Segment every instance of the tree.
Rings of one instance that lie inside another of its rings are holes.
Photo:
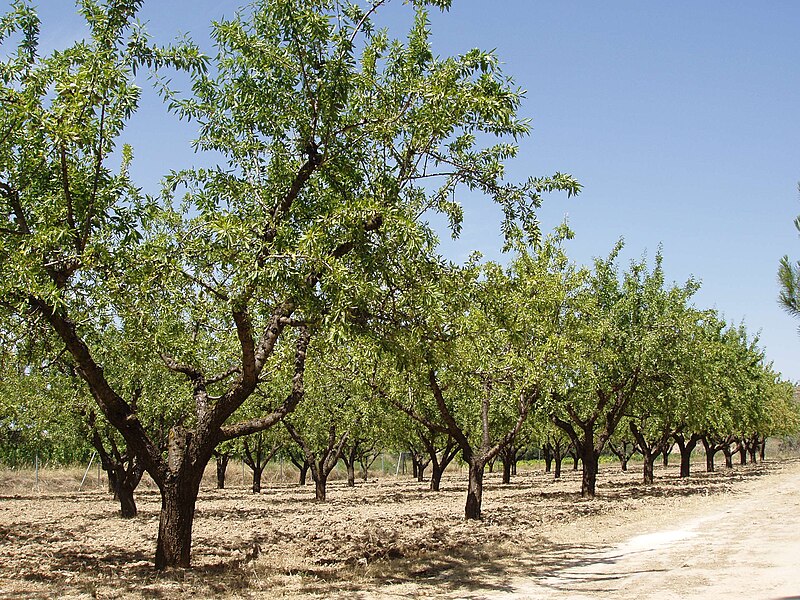
[[[469,468],[469,477],[465,515],[466,519],[480,519],[484,471],[487,464],[514,443],[529,413],[541,399],[551,384],[549,377],[552,363],[557,359],[561,346],[557,317],[563,310],[572,290],[574,273],[561,247],[563,239],[572,235],[566,228],[561,228],[534,252],[521,244],[516,246],[517,255],[506,270],[492,262],[480,267],[475,261],[461,269],[452,268],[440,277],[443,310],[428,321],[427,344],[420,349],[413,341],[407,346],[423,353],[418,360],[415,378],[419,389],[427,385],[439,414],[435,421],[426,415],[412,396],[407,403],[398,396],[397,405],[430,430],[451,436],[456,441]]]
[[[440,60],[431,51],[424,1],[417,2],[417,18],[406,42],[394,41],[371,25],[375,8],[329,0],[260,0],[231,20],[215,22],[212,32],[218,53],[211,65],[191,43],[159,50],[131,25],[141,0],[104,3],[88,0],[81,7],[91,38],[41,60],[36,53],[38,21],[29,6],[20,2],[3,21],[5,38],[19,31],[22,40],[3,66],[0,172],[2,207],[0,295],[17,316],[43,319],[62,340],[104,417],[117,429],[161,490],[162,505],[155,561],[158,568],[189,565],[193,517],[201,476],[218,443],[274,426],[301,402],[306,353],[312,335],[323,335],[350,319],[367,318],[384,292],[376,282],[400,261],[407,268],[431,251],[435,238],[422,215],[431,210],[446,214],[456,234],[463,214],[454,196],[463,186],[485,194],[502,206],[507,237],[537,236],[534,210],[545,190],[577,190],[577,183],[562,173],[513,185],[504,180],[503,164],[517,149],[506,141],[483,147],[485,140],[525,136],[530,126],[516,116],[521,94],[500,70],[495,56],[477,50]],[[141,68],[169,65],[188,70],[192,85],[188,98],[162,88],[173,112],[198,124],[197,149],[222,157],[220,167],[171,173],[163,198],[142,197],[126,171],[133,153],[115,144],[141,97],[133,76]],[[123,328],[143,341],[190,390],[183,398],[184,420],[170,429],[164,454],[118,383],[105,374],[92,333],[110,327]],[[258,418],[236,423],[230,419],[260,385],[292,381],[282,402]],[[123,165],[119,174],[111,171],[112,156]]]
[[[682,286],[665,287],[661,253],[656,256],[655,266],[651,272],[643,260],[634,263],[620,276],[616,262],[622,246],[620,241],[607,259],[596,259],[593,271],[565,325],[564,332],[573,343],[570,361],[563,364],[563,384],[553,393],[552,419],[570,438],[583,464],[581,495],[594,498],[599,457],[641,386],[666,379],[672,363],[673,348],[682,337],[680,317],[688,299],[698,286],[691,280]]]
[[[780,286],[779,302],[788,313],[795,317],[800,317],[800,261],[793,263],[787,254],[780,260],[778,272],[778,279]],[[800,216],[794,220],[795,227],[800,233]]]

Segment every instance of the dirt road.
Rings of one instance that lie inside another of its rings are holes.
[[[730,499],[722,510],[704,511],[690,519],[686,514],[673,528],[658,530],[636,536],[606,549],[590,551],[549,576],[535,579],[516,578],[511,581],[512,591],[488,595],[478,594],[471,597],[495,600],[585,598],[646,599],[726,598],[771,599],[800,598],[800,472],[795,468],[775,476],[752,482]]]

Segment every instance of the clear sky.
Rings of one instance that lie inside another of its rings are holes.
[[[619,237],[626,239],[626,259],[651,256],[662,244],[668,278],[681,282],[692,275],[703,282],[696,306],[717,308],[730,322],[744,321],[751,333],[759,332],[769,358],[787,378],[800,382],[800,325],[778,307],[777,263],[784,253],[800,259],[800,242],[791,221],[800,211],[797,183],[800,179],[800,3],[793,0],[763,2],[674,0],[667,2],[569,0],[550,2],[534,0],[455,0],[449,14],[431,13],[437,54],[459,53],[474,47],[496,50],[506,71],[527,94],[521,113],[533,120],[533,136],[522,141],[520,154],[508,170],[511,179],[562,171],[576,176],[585,190],[575,199],[547,197],[540,216],[545,232],[567,217],[576,236],[567,249],[579,264],[608,252]],[[166,170],[198,162],[188,146],[192,127],[180,126],[150,95],[127,135],[136,155],[134,175],[149,192]],[[214,54],[208,36],[210,19],[232,14],[238,3],[210,0],[145,0],[141,18],[160,42],[188,32],[208,54]],[[465,197],[466,224],[460,240],[442,244],[447,256],[460,262],[475,248],[498,260],[497,212],[484,204]],[[79,34],[82,26],[70,0],[39,0],[44,48],[61,47]],[[390,0],[383,17],[402,36],[410,11],[398,0]]]

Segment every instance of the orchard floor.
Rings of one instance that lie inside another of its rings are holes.
[[[382,598],[466,598],[496,600],[535,598],[800,598],[800,460],[789,459],[706,474],[696,463],[691,479],[678,479],[677,467],[657,468],[655,485],[641,485],[638,464],[623,474],[615,463],[601,467],[597,499],[581,499],[579,474],[567,469],[559,482],[540,470],[520,473],[510,485],[501,485],[497,475],[486,475],[482,523],[466,522],[462,519],[466,480],[456,471],[446,476],[441,493],[430,493],[424,483],[389,476],[348,489],[342,482],[331,482],[325,504],[313,501],[313,488],[267,481],[263,494],[253,495],[240,485],[227,490],[202,489],[195,521],[192,569],[158,573],[151,566],[158,523],[159,498],[151,487],[138,493],[139,517],[127,521],[116,517],[117,506],[102,489],[76,491],[82,473],[42,474],[39,492],[31,491],[30,475],[0,470],[0,598]]]

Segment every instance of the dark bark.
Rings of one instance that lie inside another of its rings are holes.
[[[623,439],[620,444],[616,444],[609,442],[608,446],[612,453],[617,457],[620,462],[622,471],[627,471],[628,463],[630,459],[636,451],[635,443],[634,444],[628,440]]]
[[[569,452],[569,456],[572,458],[573,462],[572,470],[577,471],[579,467],[580,461],[580,456],[577,450],[573,447]]]
[[[669,457],[671,453],[673,448],[672,444],[667,443],[662,451],[662,463],[665,468],[669,466]]]
[[[291,463],[299,470],[299,480],[298,484],[302,486],[306,485],[308,471],[310,466],[303,453],[302,450],[295,447],[286,447],[284,450]]]
[[[690,476],[691,455],[700,439],[700,435],[696,433],[691,434],[687,440],[686,436],[682,433],[678,432],[674,432],[672,436],[679,448],[681,459],[680,477],[685,478]]]
[[[179,567],[186,568],[190,567],[192,530],[196,502],[203,470],[188,468],[182,471],[181,476],[188,479],[182,480],[175,478],[162,484],[160,488],[162,500],[155,560],[155,569],[163,569],[167,567]]]
[[[252,493],[257,494],[261,492],[262,486],[262,478],[263,472],[270,460],[272,460],[281,448],[281,444],[275,444],[268,446],[267,440],[265,440],[263,434],[259,433],[244,439],[243,443],[244,451],[243,459],[245,463],[252,471]]]
[[[304,487],[307,483],[307,474],[310,467],[310,463],[305,460],[299,468],[299,477],[298,484]]]
[[[766,442],[766,438],[767,437],[763,436],[759,438],[759,458],[760,462],[764,462],[765,460]]]
[[[545,473],[550,473],[552,469],[552,464],[554,456],[552,445],[548,441],[548,443],[542,445],[541,450],[544,458],[545,464]]]
[[[563,459],[559,451],[555,451],[554,454],[555,467],[554,472],[554,479],[559,479],[561,476],[562,465]]]
[[[706,464],[707,472],[712,472],[716,469],[714,462],[716,453],[721,451],[725,454],[726,460],[726,466],[732,467],[730,446],[734,436],[728,436],[724,438],[714,436],[710,434],[702,435],[701,440],[706,454]]]
[[[91,429],[91,443],[97,452],[102,468],[107,474],[109,490],[120,504],[120,514],[122,518],[134,518],[137,514],[137,510],[134,493],[140,482],[144,472],[144,466],[140,459],[119,447],[113,435],[107,435],[105,443],[96,424],[93,411],[88,418]]]
[[[341,457],[346,466],[347,482],[348,487],[355,487],[356,469],[356,465],[360,456],[364,453],[362,449],[363,442],[360,440],[356,440],[355,442],[351,442],[341,453]]]
[[[448,435],[445,442],[440,451],[434,443],[435,438],[429,439],[424,442],[430,458],[431,464],[431,478],[430,487],[431,491],[440,491],[441,481],[443,475],[446,469],[455,457],[459,449],[459,446],[453,437]]]
[[[468,520],[481,520],[481,511],[483,484],[483,478],[486,461],[478,460],[473,460],[468,463],[469,467],[468,476],[468,489],[465,510],[465,518]]]
[[[367,483],[370,468],[380,455],[380,452],[376,451],[374,447],[367,451],[359,454],[358,461],[360,468],[360,473],[363,481]]]
[[[714,472],[715,468],[714,459],[716,452],[714,448],[714,444],[708,441],[706,437],[702,437],[701,441],[705,451],[706,464],[706,468],[707,472]]]
[[[335,467],[341,456],[348,437],[347,432],[338,437],[335,424],[330,425],[327,445],[323,448],[313,448],[310,444],[290,422],[284,420],[284,425],[292,438],[302,450],[311,470],[312,478],[315,483],[315,500],[320,501],[326,501],[327,481],[331,472]]]
[[[227,468],[229,462],[230,456],[228,453],[215,453],[216,465],[216,471],[217,489],[224,489],[225,485]]]
[[[430,461],[430,457],[425,454],[424,452],[413,445],[409,445],[409,453],[412,463],[412,476],[419,482],[424,482],[424,472]]]
[[[596,494],[596,479],[599,468],[599,456],[611,432],[606,427],[605,432],[600,435],[597,441],[595,441],[595,423],[593,418],[583,420],[572,414],[572,420],[579,425],[579,429],[575,428],[571,422],[562,419],[555,415],[551,417],[554,424],[567,434],[572,443],[572,448],[575,457],[580,457],[583,466],[582,474],[581,496],[594,498]]]
[[[654,465],[657,458],[662,452],[664,452],[672,432],[668,430],[655,435],[649,439],[645,432],[640,429],[635,421],[630,421],[629,428],[636,441],[637,450],[643,455],[643,482],[646,484],[652,484],[654,480]]]
[[[510,484],[511,477],[511,473],[512,461],[503,461],[502,464],[503,468],[502,479],[502,484]]]
[[[594,498],[596,494],[596,480],[599,468],[599,457],[600,453],[595,450],[593,446],[585,443],[581,456],[581,460],[583,464],[581,496]]]
[[[442,433],[448,433],[458,443],[465,461],[469,466],[469,477],[467,498],[465,506],[465,519],[480,519],[483,484],[483,474],[487,462],[498,456],[505,447],[513,443],[525,420],[534,395],[521,393],[518,402],[518,417],[514,425],[492,446],[489,419],[489,413],[493,382],[489,376],[484,378],[484,393],[481,404],[481,439],[479,447],[474,447],[447,407],[442,390],[437,380],[435,372],[432,368],[429,372],[429,385],[446,428]],[[422,421],[418,415],[411,415],[418,420]]]
[[[731,469],[733,468],[733,464],[732,460],[733,452],[729,444],[725,444],[721,449],[724,455],[726,468]]]

